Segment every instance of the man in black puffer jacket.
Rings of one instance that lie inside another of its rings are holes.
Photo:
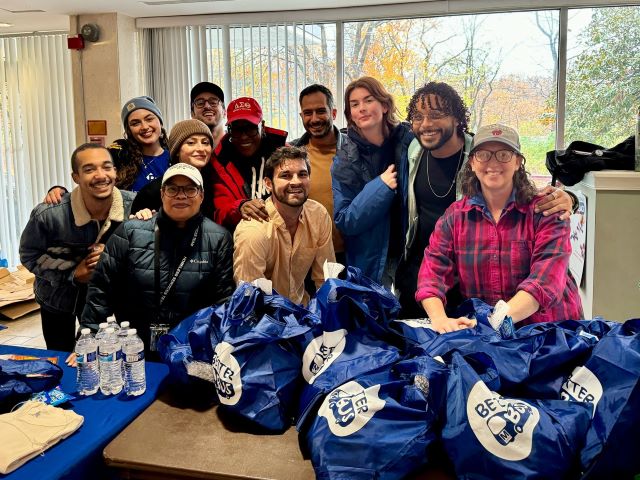
[[[225,302],[234,290],[232,258],[233,244],[229,232],[200,214],[200,206],[203,200],[202,179],[199,169],[187,164],[179,163],[169,168],[164,175],[161,188],[162,208],[150,221],[132,220],[124,223],[111,237],[91,281],[81,322],[83,326],[96,330],[99,323],[115,312],[118,321],[129,320],[131,328],[136,328],[145,345],[146,352],[154,351],[154,345],[150,344],[152,325],[167,325],[171,329],[187,316],[204,307]]]

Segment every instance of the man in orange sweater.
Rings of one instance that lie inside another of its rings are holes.
[[[313,84],[302,90],[299,97],[301,111],[300,115],[306,132],[303,136],[292,141],[292,145],[306,148],[313,175],[313,181],[310,187],[309,198],[316,201],[324,206],[333,219],[333,198],[330,168],[337,149],[340,145],[344,135],[333,123],[337,113],[332,93],[327,87],[317,84]],[[333,243],[337,261],[345,265],[343,240],[334,223],[332,231]]]

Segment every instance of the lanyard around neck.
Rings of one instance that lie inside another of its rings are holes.
[[[156,223],[154,230],[154,272],[155,290],[156,302],[158,309],[161,307],[180,274],[187,260],[189,255],[193,249],[199,233],[200,225],[195,229],[193,237],[190,243],[190,249],[187,255],[184,255],[175,272],[164,291],[160,294],[160,232],[159,225]]]

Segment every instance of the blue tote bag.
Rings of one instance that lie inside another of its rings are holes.
[[[198,364],[211,364],[213,353],[211,338],[211,317],[217,307],[206,307],[191,315],[182,321],[166,334],[159,338],[157,347],[161,360],[169,366],[171,378],[181,384],[187,385],[196,377],[192,376],[199,371]]]
[[[450,358],[451,370],[448,380],[447,401],[447,416],[442,435],[444,445],[459,478],[470,479],[534,479],[565,478],[576,474],[578,456],[590,423],[591,412],[589,407],[582,403],[559,400],[541,400],[503,397],[499,392],[500,379],[493,362],[489,356],[481,353],[465,357],[454,351]]]
[[[360,274],[359,269],[351,267],[346,270],[346,279],[329,279],[319,289],[314,303],[311,307],[320,319],[320,329],[314,329],[314,338],[307,344],[303,355],[301,372],[304,379],[304,385],[299,404],[299,430],[307,415],[315,409],[325,394],[342,384],[363,374],[398,361],[401,355],[397,347],[388,342],[394,336],[394,343],[404,343],[386,327],[397,311],[398,302],[391,293]]]
[[[585,446],[581,453],[581,463],[586,478],[631,478],[640,473],[639,437],[640,427],[640,319],[628,321],[603,337],[594,348],[591,356],[582,366],[575,369],[562,386],[561,392],[564,399],[582,402],[590,406],[593,415],[593,419],[586,438]]]
[[[301,371],[303,350],[313,337],[313,329],[320,322],[304,308],[277,294],[267,295],[259,289],[248,284],[241,284],[227,304],[213,313],[212,318],[211,344],[213,351],[211,365],[213,380],[222,409],[229,411],[269,431],[284,431],[291,425],[295,417],[298,396],[301,386]]]
[[[402,479],[424,467],[428,461],[427,453],[429,445],[437,439],[436,412],[430,406],[438,401],[432,399],[445,390],[447,367],[434,360],[426,357],[402,362],[393,367],[386,366],[337,387],[326,396],[307,430],[301,432],[301,441],[308,449],[318,479]]]

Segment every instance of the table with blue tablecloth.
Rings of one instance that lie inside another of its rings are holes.
[[[59,366],[64,370],[60,385],[63,391],[77,397],[63,406],[84,417],[84,422],[79,430],[8,475],[0,475],[0,479],[15,480],[51,479],[68,478],[78,479],[101,478],[107,474],[102,458],[102,450],[112,439],[150,405],[157,396],[169,369],[163,364],[151,362],[146,363],[147,390],[143,395],[136,397],[128,397],[124,392],[115,396],[105,396],[99,392],[89,397],[77,396],[76,381],[76,369],[66,366],[65,361],[69,353],[13,346],[0,345],[0,354],[30,355],[40,357],[57,357]]]

